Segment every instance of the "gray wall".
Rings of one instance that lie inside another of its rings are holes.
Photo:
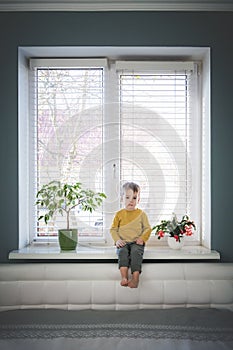
[[[17,178],[18,172],[17,141],[17,46],[55,45],[60,46],[72,45],[143,46],[211,46],[212,56],[211,60],[212,68],[212,150],[212,247],[221,253],[222,261],[233,261],[232,196],[232,181],[233,159],[232,155],[233,143],[233,114],[232,110],[233,100],[232,88],[233,80],[233,13],[201,12],[89,12],[73,13],[50,12],[22,13],[0,13],[0,126],[0,153],[1,157],[0,184],[1,188],[0,213],[0,262],[6,262],[10,250],[17,249],[18,243],[18,191]]]

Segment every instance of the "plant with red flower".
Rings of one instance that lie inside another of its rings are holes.
[[[170,237],[174,237],[175,240],[180,242],[180,238],[184,236],[184,235],[189,236],[191,236],[196,228],[194,222],[189,219],[188,215],[184,215],[181,220],[182,221],[178,221],[176,216],[173,212],[172,219],[170,220],[161,220],[161,222],[153,227],[151,231],[155,231],[155,235],[157,235],[159,240],[165,236],[165,235],[169,235]]]

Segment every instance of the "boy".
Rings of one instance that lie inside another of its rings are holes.
[[[147,216],[143,210],[137,208],[140,198],[140,187],[136,184],[132,182],[128,182],[123,185],[123,199],[124,209],[119,210],[115,215],[110,231],[111,234],[117,248],[118,256],[118,261],[121,277],[121,286],[127,286],[131,288],[138,288],[139,276],[141,272],[141,267],[143,258],[145,242],[148,240],[151,233],[151,228]],[[128,271],[130,265],[132,277],[129,281],[128,279]]]

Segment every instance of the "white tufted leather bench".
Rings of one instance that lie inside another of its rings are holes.
[[[17,263],[15,264],[0,264],[0,311],[7,310],[29,308],[54,308],[72,310],[88,309],[111,310],[167,308],[180,307],[197,307],[233,309],[233,263],[144,263],[139,288],[133,289],[121,287],[119,283],[120,275],[116,263],[51,263],[23,264]]]

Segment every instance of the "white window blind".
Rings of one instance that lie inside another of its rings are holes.
[[[135,181],[141,185],[141,205],[146,211],[152,224],[162,219],[169,219],[174,211],[180,219],[186,213],[199,225],[200,200],[200,130],[200,119],[198,103],[198,84],[197,65],[192,62],[132,62],[122,61],[117,63],[116,67],[119,79],[119,87],[121,138],[120,156],[121,166],[120,175],[122,183],[126,181]]]
[[[54,180],[72,183],[79,181],[87,188],[102,192],[103,186],[102,166],[103,162],[102,156],[103,120],[103,95],[104,91],[103,78],[103,72],[106,65],[106,60],[60,60],[31,59],[30,64],[33,74],[34,95],[32,100],[34,120],[33,127],[34,161],[33,168],[35,193],[44,184]],[[79,236],[103,236],[101,224],[103,216],[101,207],[94,213],[82,212],[77,206],[71,217],[71,226],[79,229]],[[40,208],[35,208],[35,231],[38,236],[50,236],[57,235],[57,229],[65,227],[66,218],[58,215],[46,225],[43,221],[37,221],[38,214],[42,214]]]

